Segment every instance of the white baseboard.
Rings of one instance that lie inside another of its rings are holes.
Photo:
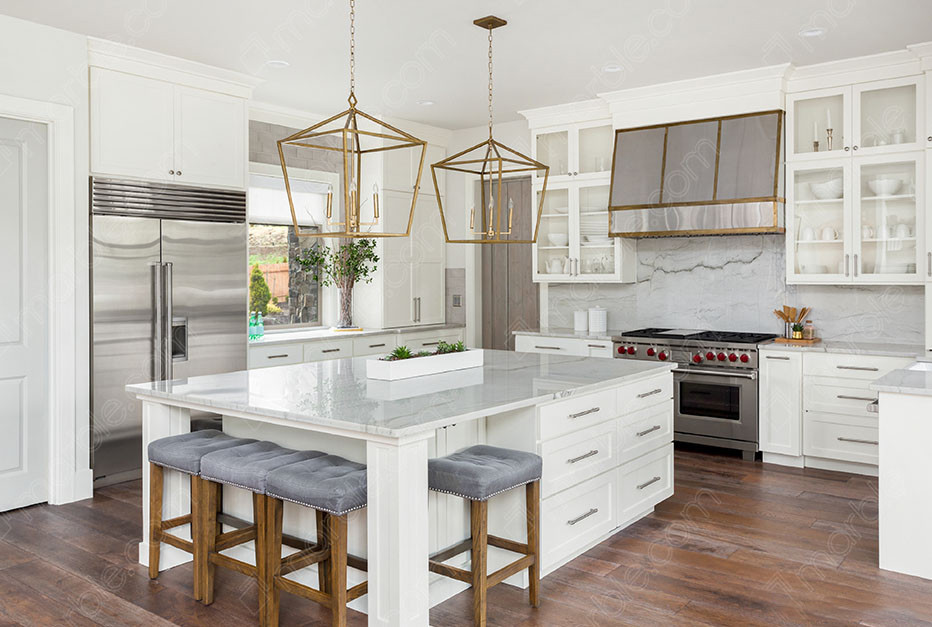
[[[878,477],[878,466],[874,465],[854,462],[835,460],[806,456],[805,458],[805,467],[850,473]]]
[[[778,465],[794,467],[799,468],[803,468],[805,464],[805,458],[802,456],[794,456],[782,454],[764,452],[762,456],[762,461],[765,463],[770,463]]]

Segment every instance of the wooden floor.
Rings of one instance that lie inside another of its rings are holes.
[[[526,606],[526,593],[502,584],[489,592],[489,625],[521,626],[836,624],[899,625],[932,624],[932,582],[882,571],[877,568],[877,480],[827,471],[789,469],[693,451],[676,451],[676,495],[660,505],[654,513],[542,580],[542,607],[535,611]],[[254,583],[230,571],[219,571],[216,604],[207,608],[192,600],[190,566],[177,567],[151,583],[136,560],[140,518],[141,485],[136,482],[100,489],[94,499],[61,507],[37,506],[0,515],[0,625],[253,625],[256,620]],[[310,602],[283,594],[282,625],[327,625],[329,615]],[[468,590],[431,611],[432,626],[470,626],[471,598]],[[352,612],[350,625],[366,625],[365,616]]]

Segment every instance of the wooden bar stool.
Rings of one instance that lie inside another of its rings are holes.
[[[280,591],[286,591],[331,608],[333,627],[345,627],[347,618],[346,604],[367,593],[367,581],[347,589],[347,513],[365,507],[367,502],[367,474],[365,466],[334,455],[325,455],[282,467],[270,473],[267,479],[268,530],[266,554],[270,559],[266,625],[278,626]],[[300,551],[282,559],[283,500],[316,510],[318,525],[316,546]],[[319,590],[288,579],[285,575],[318,563]],[[354,567],[365,569],[366,565],[355,563]]]
[[[198,575],[200,565],[194,549],[194,541],[185,540],[166,531],[190,523],[192,539],[196,539],[199,533],[196,526],[199,479],[202,458],[209,453],[248,444],[256,441],[250,439],[234,438],[216,430],[208,429],[159,439],[150,443],[147,448],[150,470],[149,499],[149,578],[154,579],[158,578],[161,542],[165,543],[194,555],[194,598],[200,600],[202,595]],[[190,475],[191,485],[191,513],[167,520],[163,520],[163,485],[165,468]]]
[[[266,481],[269,473],[280,467],[325,455],[318,451],[294,451],[265,440],[214,452],[204,456],[201,462],[198,512],[203,516],[197,527],[203,532],[195,539],[194,546],[200,567],[201,602],[208,606],[214,599],[214,583],[216,566],[227,568],[256,579],[259,584],[259,608],[260,624],[264,615],[265,583],[268,579],[265,570],[269,560],[264,552],[266,546],[262,539],[266,534]],[[223,534],[217,522],[218,505],[221,483],[252,491],[253,524]],[[255,541],[256,561],[254,565],[221,553],[222,551],[251,541]]]
[[[539,607],[539,583],[540,577],[539,554],[539,528],[540,482],[542,471],[541,456],[521,451],[482,445],[477,445],[445,457],[430,459],[428,463],[428,483],[431,490],[458,496],[470,500],[471,538],[431,556],[428,567],[433,572],[471,584],[474,591],[474,625],[482,627],[486,625],[487,590],[526,568],[529,576],[529,602],[532,607]],[[525,544],[488,534],[488,498],[523,485],[526,485],[527,540]],[[519,559],[489,575],[487,571],[488,545],[525,555]],[[468,571],[442,563],[468,550],[471,550],[471,565]]]

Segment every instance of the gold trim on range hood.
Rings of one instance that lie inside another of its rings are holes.
[[[633,238],[774,233],[784,233],[785,199],[782,194],[784,130],[784,113],[781,109],[636,127],[616,130],[613,152],[608,225],[609,236]],[[722,122],[729,120],[776,115],[775,156],[773,163],[773,186],[771,195],[739,198],[718,198],[720,160],[722,144]],[[717,122],[712,199],[677,202],[663,202],[664,187],[667,166],[669,129],[675,126]],[[662,156],[658,202],[635,204],[612,204],[615,197],[618,146],[623,133],[664,128]],[[624,224],[616,224],[615,216],[627,218]]]

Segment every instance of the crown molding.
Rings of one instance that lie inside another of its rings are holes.
[[[921,43],[909,45],[906,47],[910,52],[918,57],[920,65],[920,69],[923,71],[932,71],[932,42],[925,42]]]
[[[251,100],[248,104],[248,114],[249,120],[274,124],[299,129],[306,128],[324,120],[327,116],[298,109],[261,101]]]
[[[787,82],[787,93],[843,86],[856,83],[902,77],[919,74],[922,70],[919,56],[911,49],[901,50],[839,60],[795,68]],[[932,44],[924,44],[931,47]]]
[[[591,99],[556,105],[518,111],[527,120],[530,129],[539,129],[545,127],[601,120],[607,120],[612,116],[607,102],[601,99]]]

